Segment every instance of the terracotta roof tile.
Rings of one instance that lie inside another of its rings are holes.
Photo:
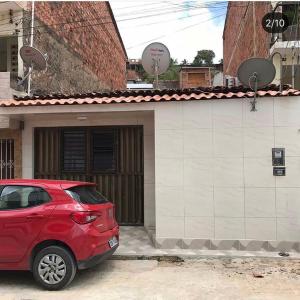
[[[94,92],[70,95],[57,93],[48,95],[39,95],[20,97],[15,97],[15,99],[0,100],[0,107],[28,106],[66,105],[99,104],[128,103],[155,102],[180,101],[206,100],[217,99],[251,98],[254,96],[254,92],[248,88],[240,87],[227,88],[225,87],[205,88],[174,90],[150,90],[101,92]],[[259,97],[263,97],[296,96],[300,96],[300,91],[293,89],[286,85],[281,93],[277,85],[271,85],[258,91],[257,93]]]

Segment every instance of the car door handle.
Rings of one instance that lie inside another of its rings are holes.
[[[33,214],[29,215],[25,218],[30,219],[40,219],[44,218],[44,215],[38,214]]]

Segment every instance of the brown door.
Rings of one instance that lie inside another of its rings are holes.
[[[89,181],[95,182],[102,193],[111,201],[116,204],[116,217],[119,224],[124,225],[143,225],[144,216],[143,215],[144,174],[143,167],[143,130],[142,126],[118,126],[112,127],[105,126],[101,127],[75,127],[53,128],[35,128],[35,178],[58,179]]]

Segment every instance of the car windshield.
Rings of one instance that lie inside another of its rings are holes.
[[[98,192],[94,186],[78,186],[65,190],[68,195],[69,195],[75,200],[83,204],[100,204],[108,202],[108,200],[99,192]]]

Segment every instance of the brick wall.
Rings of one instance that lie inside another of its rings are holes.
[[[73,2],[35,2],[35,24],[36,28],[34,38],[34,46],[40,49],[43,53],[47,53],[48,57],[48,68],[46,72],[35,72],[33,77],[32,89],[40,93],[53,92],[74,93],[95,90],[103,90],[124,89],[126,86],[126,54],[113,18],[111,14],[110,5],[106,2],[85,2],[75,1]],[[29,41],[28,34],[25,38],[27,44]],[[28,11],[29,16],[32,13]],[[70,23],[64,25],[61,23]]]
[[[271,11],[271,2],[259,2],[239,1],[233,2],[234,1],[228,3],[227,15],[223,35],[223,51],[224,75],[236,76],[237,70],[242,61],[253,56],[258,57],[268,57],[269,53],[269,48],[270,38],[269,34],[264,31],[261,24],[261,20],[265,14]]]

